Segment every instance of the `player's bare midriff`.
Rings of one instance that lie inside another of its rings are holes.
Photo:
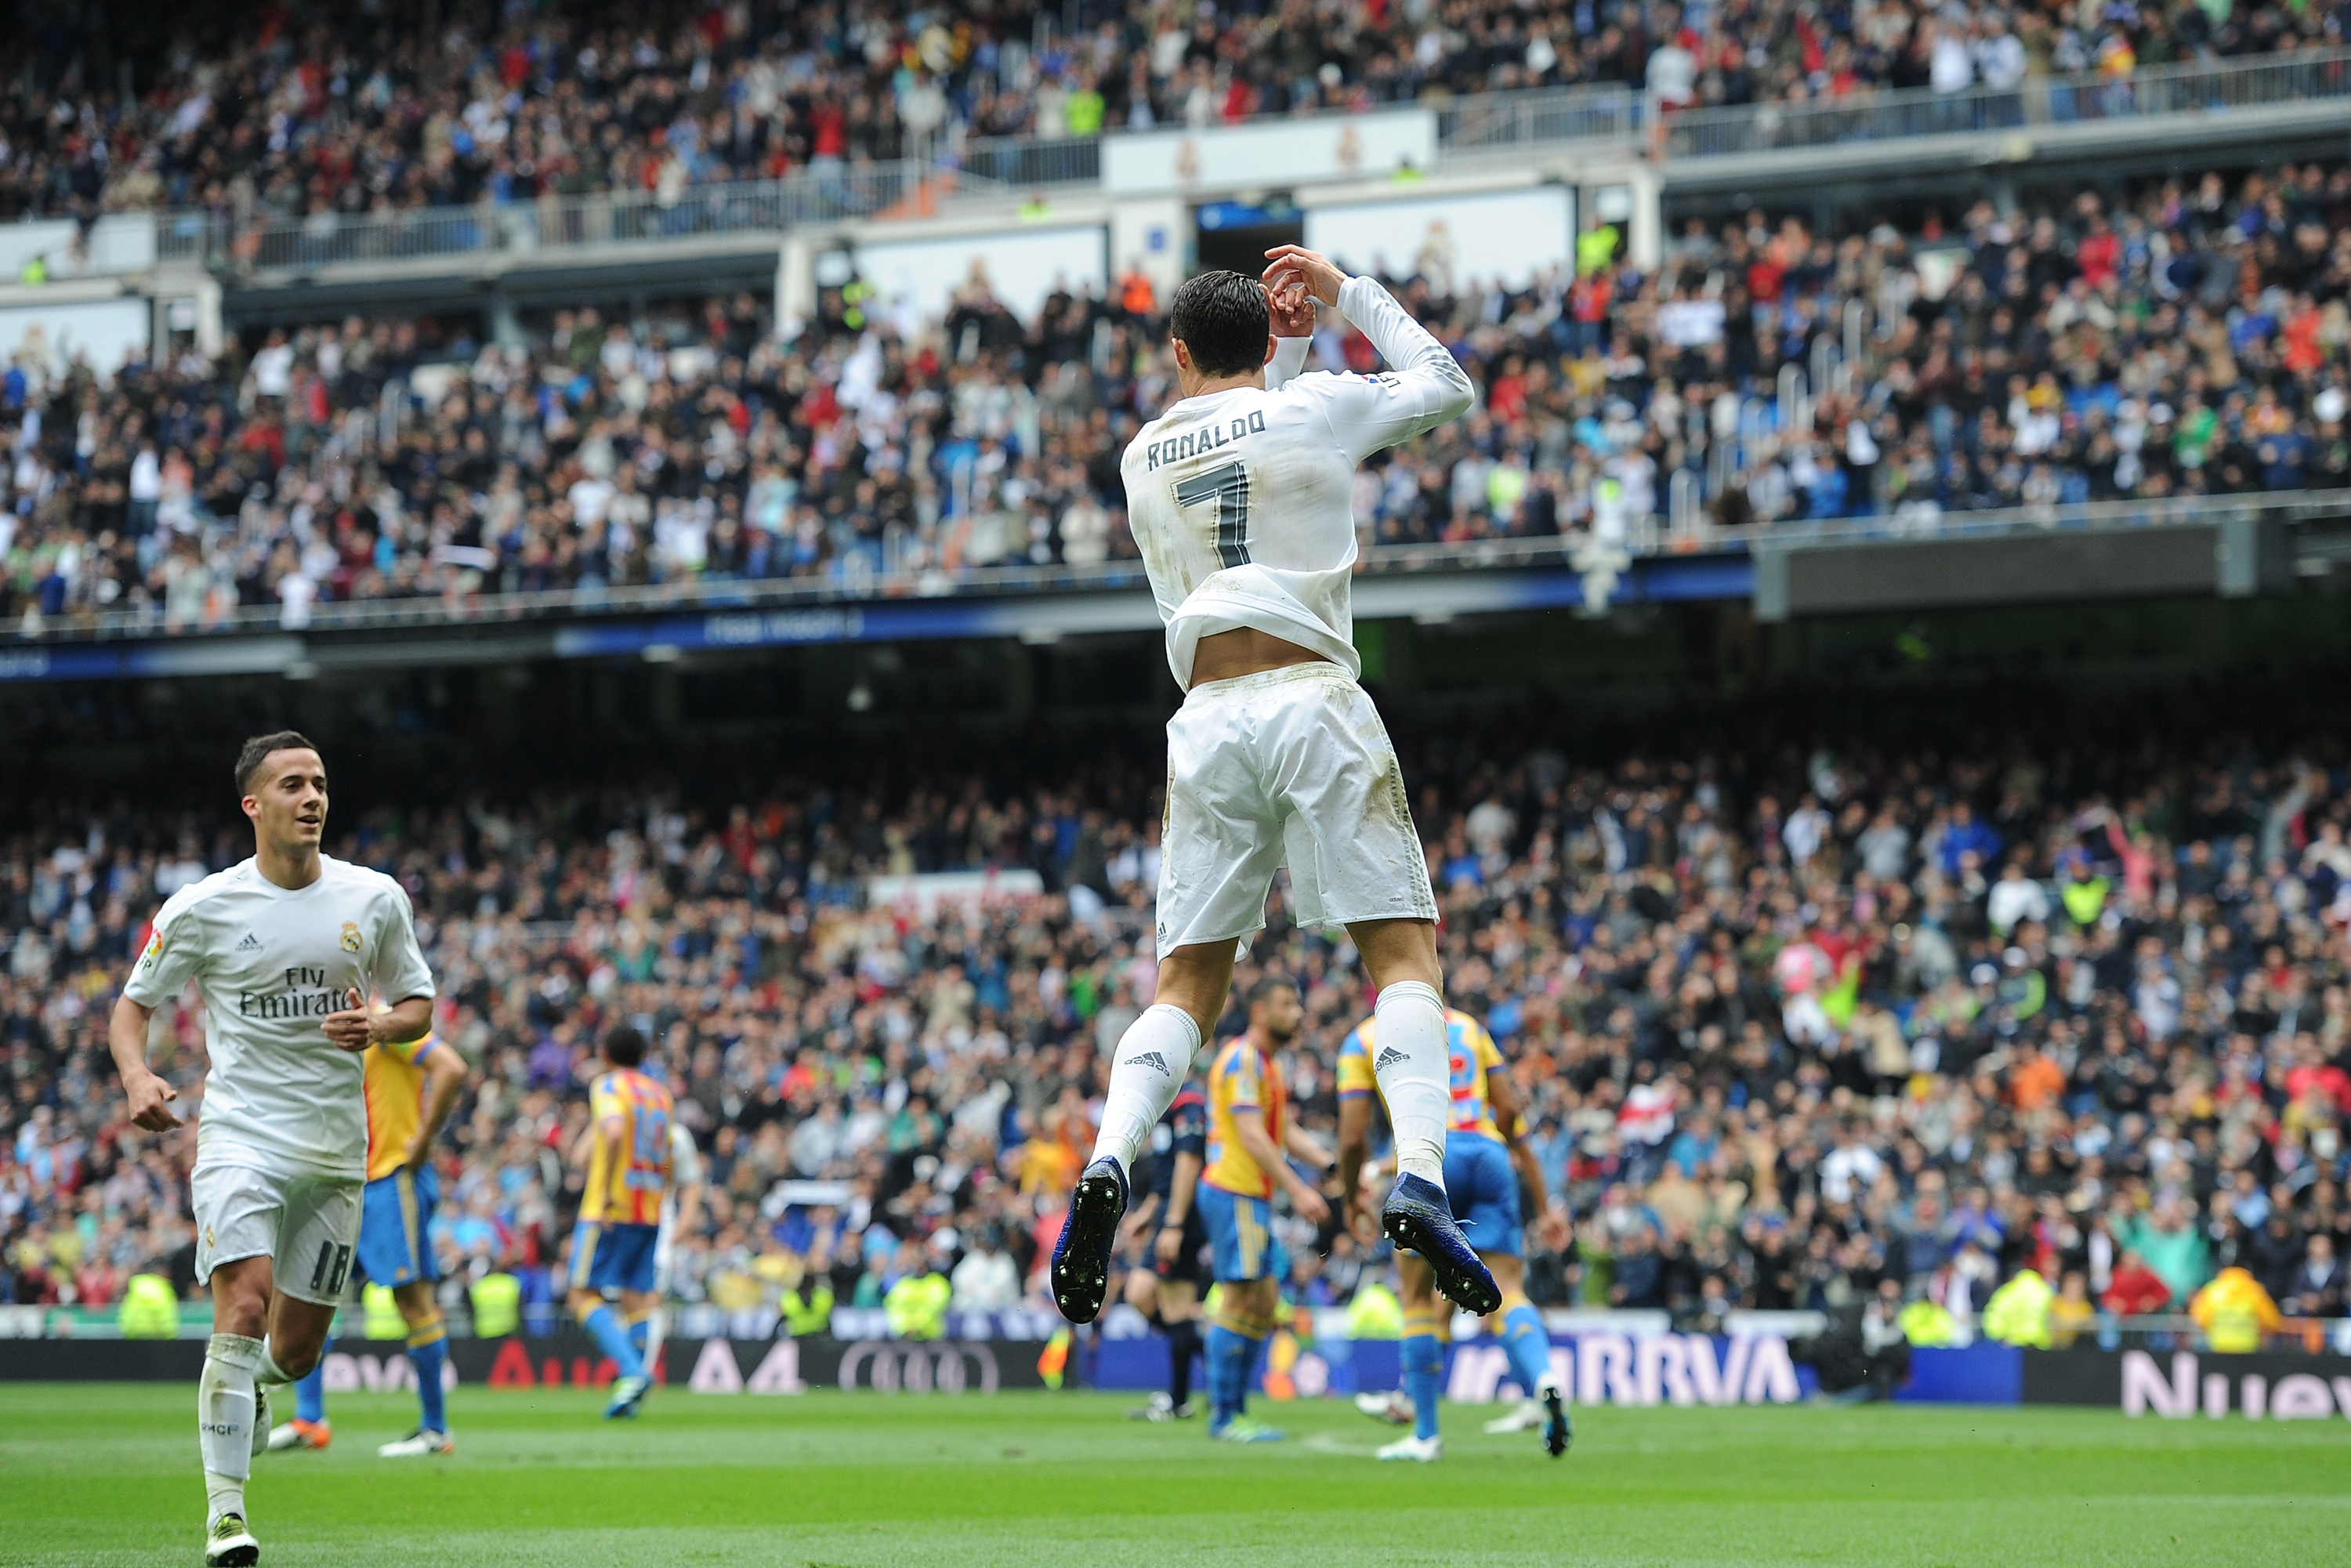
[[[1238,628],[1203,636],[1196,645],[1192,667],[1192,685],[1238,678],[1303,663],[1332,663],[1326,656],[1256,628]]]

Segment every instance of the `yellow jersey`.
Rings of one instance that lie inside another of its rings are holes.
[[[366,1178],[373,1182],[400,1170],[423,1119],[426,1072],[422,1063],[428,1053],[439,1048],[430,1033],[412,1042],[371,1044],[363,1053],[363,1084],[367,1121]]]
[[[1476,1019],[1459,1010],[1447,1009],[1450,1089],[1447,1132],[1480,1135],[1499,1143],[1506,1141],[1492,1114],[1487,1087],[1488,1070],[1503,1064],[1504,1059],[1487,1030]],[[1377,1092],[1374,1019],[1366,1019],[1342,1042],[1337,1060],[1338,1092],[1343,1099]]]
[[[1247,1110],[1259,1112],[1277,1151],[1282,1147],[1286,1091],[1264,1053],[1244,1034],[1219,1050],[1208,1076],[1209,1129],[1202,1180],[1228,1192],[1261,1198],[1270,1197],[1276,1186],[1271,1173],[1260,1168],[1237,1138],[1235,1113]]]
[[[580,1211],[580,1219],[609,1224],[658,1224],[673,1162],[670,1129],[674,1103],[666,1087],[635,1069],[616,1069],[595,1079],[590,1087],[591,1124],[601,1132],[591,1142],[590,1166]],[[604,1124],[617,1119],[621,1124],[616,1145],[600,1135]],[[617,1146],[617,1158],[607,1152]]]

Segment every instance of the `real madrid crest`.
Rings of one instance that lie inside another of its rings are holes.
[[[342,924],[340,938],[341,948],[347,953],[356,955],[360,952],[362,944],[359,927],[356,922],[347,922]]]

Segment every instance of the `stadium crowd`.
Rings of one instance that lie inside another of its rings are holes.
[[[0,374],[0,622],[36,634],[61,618],[126,610],[175,630],[269,605],[298,628],[320,601],[577,590],[709,578],[800,577],[941,589],[993,564],[1095,564],[1132,557],[1116,457],[1127,436],[1172,394],[1164,319],[1139,277],[1102,298],[1059,291],[1024,322],[975,277],[939,320],[856,286],[822,291],[818,316],[785,341],[748,295],[646,324],[564,309],[528,344],[486,344],[408,321],[271,329],[217,367],[197,357],[56,376],[35,349]],[[1470,370],[1479,398],[1471,416],[1394,453],[1359,476],[1356,514],[1367,543],[1622,533],[1668,507],[1678,475],[1722,525],[2337,486],[2351,481],[2346,380],[2351,329],[2351,168],[2309,163],[2241,176],[2149,183],[2128,198],[2004,216],[1984,203],[1959,217],[1832,237],[1792,217],[1692,225],[1651,275],[1591,246],[1577,265],[1518,293],[1488,286],[1450,254],[1373,258]],[[1362,336],[1325,326],[1318,363],[1362,371],[1375,363]],[[1791,368],[1810,392],[1779,395]]]
[[[1405,755],[1442,906],[1450,1000],[1488,1021],[1523,1090],[1550,1207],[1532,1226],[1530,1290],[1539,1303],[1656,1308],[1701,1328],[1735,1308],[1839,1308],[1892,1285],[1969,1324],[2028,1266],[2058,1291],[2064,1321],[2179,1311],[2221,1267],[2242,1265],[2291,1316],[2343,1314],[2351,1104],[2351,792],[2338,745],[2260,756],[2027,738],[1940,753],[1881,743],[1838,753],[1783,742],[1593,766],[1541,747],[1486,756],[1455,738],[1407,739]],[[737,1313],[883,1305],[900,1279],[942,1276],[960,1310],[1048,1309],[1041,1270],[1098,1113],[1110,1045],[1153,987],[1148,915],[1159,815],[1147,767],[999,786],[799,787],[710,810],[627,793],[371,815],[338,847],[403,881],[441,987],[437,1030],[479,1067],[438,1147],[444,1204],[433,1235],[456,1306],[470,1278],[508,1270],[532,1302],[556,1301],[580,1177],[559,1157],[583,1123],[594,1040],[616,1019],[645,1029],[707,1164],[705,1219],[676,1249],[676,1294]],[[242,831],[124,813],[17,823],[0,855],[0,1301],[106,1304],[142,1268],[193,1282],[184,1180],[194,1135],[130,1133],[103,1044],[106,1011],[162,896],[249,851]],[[1307,1126],[1334,1124],[1336,1046],[1369,1006],[1350,947],[1290,925],[1281,894],[1240,975],[1281,971],[1303,988],[1307,1023],[1284,1071]],[[1284,1215],[1297,1302],[1343,1303],[1384,1255]],[[865,898],[868,876],[977,869],[1037,878],[1037,894],[925,908]],[[155,1056],[195,1112],[205,1056],[193,998],[157,1014]]]
[[[249,11],[201,3],[90,37],[27,7],[16,37],[27,67],[0,89],[0,217],[169,208],[295,220],[619,190],[674,197],[694,183],[939,153],[967,137],[1093,137],[1108,127],[1194,126],[1493,90],[1610,83],[1639,85],[1668,106],[1852,98],[1882,88],[2013,88],[2028,79],[2074,76],[2124,83],[2139,67],[2341,44],[2341,7],[2189,0],[2143,5],[1858,3],[1821,7],[1779,0],[1719,4],[1385,0],[1224,6],[1182,0],[1075,8],[960,4],[897,10],[864,3],[789,8],[749,0],[644,9],[609,3],[558,7],[451,0],[423,27],[396,26],[376,9],[298,3]],[[132,68],[128,90],[105,59]]]

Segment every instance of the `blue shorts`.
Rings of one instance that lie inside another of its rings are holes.
[[[1452,1131],[1447,1134],[1443,1174],[1452,1213],[1472,1248],[1481,1252],[1521,1256],[1521,1210],[1517,1176],[1504,1145],[1481,1134]]]
[[[609,1289],[648,1293],[655,1288],[657,1225],[580,1220],[575,1228],[569,1269],[570,1288],[601,1291]]]
[[[437,1174],[429,1167],[413,1173],[405,1167],[365,1184],[361,1223],[356,1256],[359,1270],[369,1282],[391,1288],[439,1279],[428,1235],[438,1197]]]
[[[1214,1276],[1218,1282],[1237,1282],[1285,1275],[1288,1267],[1282,1249],[1271,1231],[1271,1207],[1268,1199],[1236,1194],[1202,1180],[1196,1188],[1195,1207],[1206,1224],[1212,1247]]]

